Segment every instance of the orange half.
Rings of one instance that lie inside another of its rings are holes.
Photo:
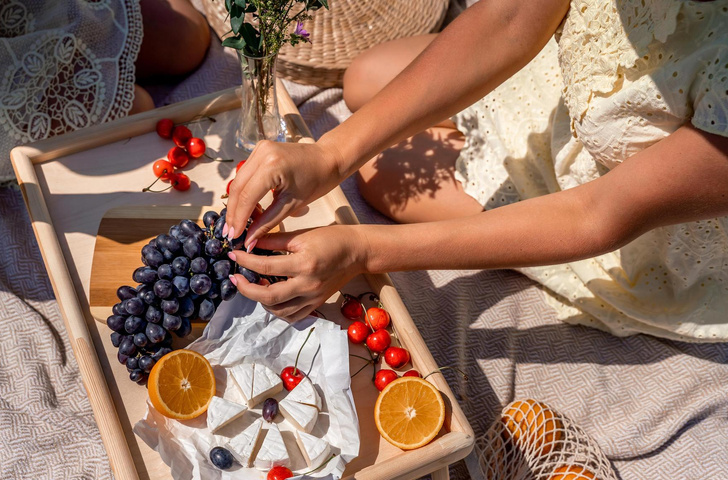
[[[429,443],[438,433],[443,425],[445,417],[445,405],[441,394],[432,384],[419,377],[402,377],[393,381],[380,393],[375,406],[374,414],[376,426],[383,438],[392,444],[404,450],[416,449]]]
[[[187,420],[197,417],[206,411],[212,398],[216,391],[216,384],[213,370],[208,360],[203,355],[191,350],[182,349],[171,352],[164,356],[155,364],[150,373],[148,381],[148,391],[151,403],[157,411],[167,417],[179,420]]]

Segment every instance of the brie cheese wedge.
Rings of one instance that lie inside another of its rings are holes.
[[[329,458],[331,451],[330,445],[327,441],[304,432],[296,431],[296,441],[306,461],[309,468],[314,469],[318,468],[321,464]]]
[[[276,466],[283,466],[287,467],[290,463],[290,460],[287,449],[282,436],[276,424],[271,423],[261,446],[255,458],[255,467],[261,470],[269,470]]]
[[[285,398],[279,402],[279,408],[284,417],[297,429],[309,433],[313,430],[318,418],[318,411],[316,407],[291,401],[287,398]]]
[[[322,408],[322,403],[319,395],[314,385],[308,377],[304,377],[300,382],[286,397],[287,400],[307,405],[315,406],[320,411]]]
[[[254,373],[251,397],[247,397],[248,401],[248,407],[251,408],[265,400],[266,398],[271,397],[282,391],[283,387],[282,380],[278,375],[265,365],[256,363],[254,366]]]
[[[263,422],[263,418],[259,418],[243,431],[234,437],[230,439],[227,445],[228,448],[242,466],[249,467],[252,465],[252,456],[261,434]]]
[[[233,367],[230,372],[235,382],[240,389],[244,399],[247,403],[248,409],[255,406],[251,403],[254,381],[254,374],[255,364],[250,363],[246,364],[240,364]]]
[[[213,433],[242,415],[247,410],[246,406],[233,402],[217,396],[213,396],[207,410],[207,426]]]

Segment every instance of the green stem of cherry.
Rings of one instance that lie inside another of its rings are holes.
[[[301,353],[304,347],[311,335],[315,328],[316,327],[312,327],[309,331],[309,332],[306,338],[300,348],[297,354],[296,360],[294,364],[294,368],[293,373],[294,377],[297,373],[297,364]]]
[[[425,379],[431,375],[434,374],[438,373],[442,373],[443,370],[450,369],[454,370],[460,373],[462,376],[464,380],[468,380],[468,375],[460,369],[456,367],[452,366],[444,366],[446,367],[441,367],[434,371],[429,373],[422,378]]]

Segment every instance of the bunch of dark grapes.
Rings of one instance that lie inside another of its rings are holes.
[[[228,258],[227,253],[233,249],[242,249],[247,230],[231,242],[222,237],[226,208],[219,213],[210,210],[203,215],[204,229],[191,220],[184,220],[170,228],[168,233],[159,235],[142,248],[142,266],[135,270],[132,276],[138,287],[122,286],[116,291],[120,302],[113,306],[113,314],[107,318],[107,324],[111,331],[111,343],[118,348],[117,360],[127,367],[132,381],[144,385],[154,364],[163,356],[172,351],[172,332],[180,338],[191,334],[193,320],[210,321],[221,301],[233,299],[238,290],[228,277],[235,272],[242,274],[249,282],[260,283],[262,278],[272,283],[282,279],[277,277],[262,277],[255,272],[240,267]],[[253,253],[267,255],[276,254],[270,251],[255,249]]]

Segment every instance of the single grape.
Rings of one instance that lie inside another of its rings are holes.
[[[131,380],[137,383],[139,383],[146,379],[143,371],[139,369],[136,369],[131,372],[130,371],[130,376],[129,376]]]
[[[141,318],[137,316],[131,315],[125,320],[125,328],[126,332],[130,334],[134,334],[142,331],[145,327],[146,322]]]
[[[138,358],[136,357],[130,357],[127,359],[126,366],[127,368],[133,370],[138,368]]]
[[[189,279],[185,276],[177,276],[172,279],[172,283],[174,287],[175,291],[175,295],[178,297],[182,297],[188,294],[190,289],[189,286]]]
[[[231,468],[233,464],[233,457],[231,453],[226,449],[218,446],[213,448],[210,452],[209,456],[211,461],[214,466],[222,470],[227,470]]]
[[[159,298],[164,299],[170,298],[174,293],[174,288],[172,283],[167,280],[163,279],[157,281],[154,285],[154,292]]]
[[[208,299],[204,299],[200,304],[199,309],[199,318],[204,321],[209,321],[213,316],[215,312],[215,307],[212,301]]]
[[[146,337],[145,333],[141,332],[134,334],[134,340],[133,338],[134,344],[138,347],[144,347],[146,346],[148,342],[148,338]]]
[[[164,313],[169,314],[173,314],[177,312],[179,308],[179,301],[175,298],[171,298],[173,299],[162,300],[161,304],[161,308]]]
[[[158,306],[160,302],[160,300],[156,295],[152,289],[151,291],[145,292],[143,295],[143,299],[146,304],[152,306]]]
[[[220,240],[216,238],[212,238],[205,243],[205,253],[211,257],[215,257],[221,254],[223,250],[223,246]]]
[[[226,301],[232,299],[238,291],[234,284],[228,279],[224,279],[220,284],[221,298]]]
[[[207,211],[203,216],[203,222],[205,226],[205,227],[210,228],[210,226],[215,224],[215,223],[219,218],[220,217],[218,213],[214,211]]]
[[[190,280],[190,289],[195,293],[199,295],[203,295],[207,293],[210,289],[212,285],[212,282],[208,276],[204,274],[195,274]]]
[[[192,329],[191,321],[190,318],[182,318],[182,323],[179,329],[175,331],[176,335],[181,338],[185,337],[191,333]]]
[[[166,263],[171,263],[176,256],[177,255],[173,252],[165,248],[161,249],[163,256],[165,264]]]
[[[229,260],[223,259],[218,261],[213,264],[214,278],[219,281],[228,278],[230,274],[231,270],[231,264]]]
[[[156,323],[160,323],[163,318],[163,313],[160,309],[153,306],[149,306],[146,312],[145,317],[148,322]]]
[[[147,355],[142,355],[144,356],[139,357],[138,364],[139,368],[143,370],[144,372],[149,373],[156,362],[151,356]]]
[[[107,326],[113,331],[122,333],[125,331],[125,327],[126,317],[121,315],[112,315],[107,318]]]
[[[128,314],[133,315],[141,315],[144,311],[144,306],[145,308],[144,302],[140,299],[136,297],[122,301],[122,305],[127,312]]]
[[[160,251],[155,248],[152,248],[146,253],[143,252],[143,257],[144,263],[150,267],[156,268],[160,265],[164,263],[164,255]]]
[[[171,280],[174,276],[172,267],[168,264],[163,264],[158,267],[157,272],[158,278],[161,279]]]
[[[222,240],[223,238],[222,233],[226,220],[225,215],[221,214],[221,215],[215,223],[213,230],[213,237]]]
[[[171,352],[172,350],[171,348],[163,347],[152,354],[152,358],[156,361],[160,359],[165,355]]]
[[[155,323],[148,323],[145,330],[146,335],[150,343],[156,344],[162,342],[167,332],[163,327]]]
[[[136,355],[137,351],[137,348],[130,337],[125,337],[121,342],[119,348],[119,353],[128,357],[132,357]],[[126,362],[121,362],[124,363]]]
[[[133,287],[124,285],[118,288],[117,291],[117,297],[122,301],[136,297],[136,291]]]
[[[203,245],[207,239],[207,235],[206,235],[205,231],[201,230],[194,234],[190,237],[195,239],[201,244],[199,245]]]
[[[247,281],[251,283],[256,284],[260,281],[260,276],[258,273],[243,267],[244,268],[239,268],[239,272]]]
[[[207,261],[202,257],[196,257],[191,261],[191,265],[190,267],[192,272],[200,274],[200,273],[204,273],[207,271],[208,265]]]
[[[190,317],[194,313],[195,309],[194,302],[190,298],[185,296],[179,299],[179,308],[176,314],[181,317]]]
[[[279,412],[279,406],[277,400],[273,398],[267,398],[264,402],[262,409],[262,415],[265,420],[269,423],[273,421]]]
[[[176,315],[165,314],[163,319],[162,326],[166,329],[170,331],[175,331],[179,329],[182,323],[182,318]]]
[[[190,265],[190,259],[183,256],[179,256],[174,259],[171,265],[173,271],[175,275],[186,275],[189,269]]]
[[[173,225],[169,228],[168,233],[169,235],[174,237],[177,238],[180,233],[179,225]]]
[[[191,236],[195,234],[196,232],[201,231],[201,228],[194,222],[190,220],[186,219],[179,222],[180,231],[186,234]]]
[[[221,217],[222,217],[226,216],[227,208],[225,207],[219,212],[221,213],[219,213]]]
[[[185,255],[190,258],[194,258],[199,256],[202,252],[202,247],[201,243],[195,238],[189,237],[183,244],[183,250]]]
[[[156,242],[156,238],[157,237],[153,238],[148,242],[148,245],[154,248],[158,247],[157,246]]]
[[[128,356],[123,354],[119,351],[118,353],[117,351],[117,360],[123,365],[125,365],[129,357]]]
[[[114,347],[118,348],[121,342],[121,340],[125,337],[120,333],[116,331],[112,332],[110,336],[112,344]]]
[[[213,282],[212,283],[210,290],[207,292],[206,297],[210,299],[215,299],[219,297],[220,295],[220,287],[219,283]]]
[[[247,236],[247,230],[248,229],[244,230],[242,234],[232,240],[231,245],[231,249],[234,250],[245,250],[245,246],[244,243]]]
[[[112,308],[112,313],[115,315],[126,315],[126,311],[123,309],[122,304],[121,302],[115,304]]]
[[[165,234],[161,234],[156,237],[158,247],[164,248],[174,253],[179,252],[182,248],[182,244],[178,239],[173,236]]]

